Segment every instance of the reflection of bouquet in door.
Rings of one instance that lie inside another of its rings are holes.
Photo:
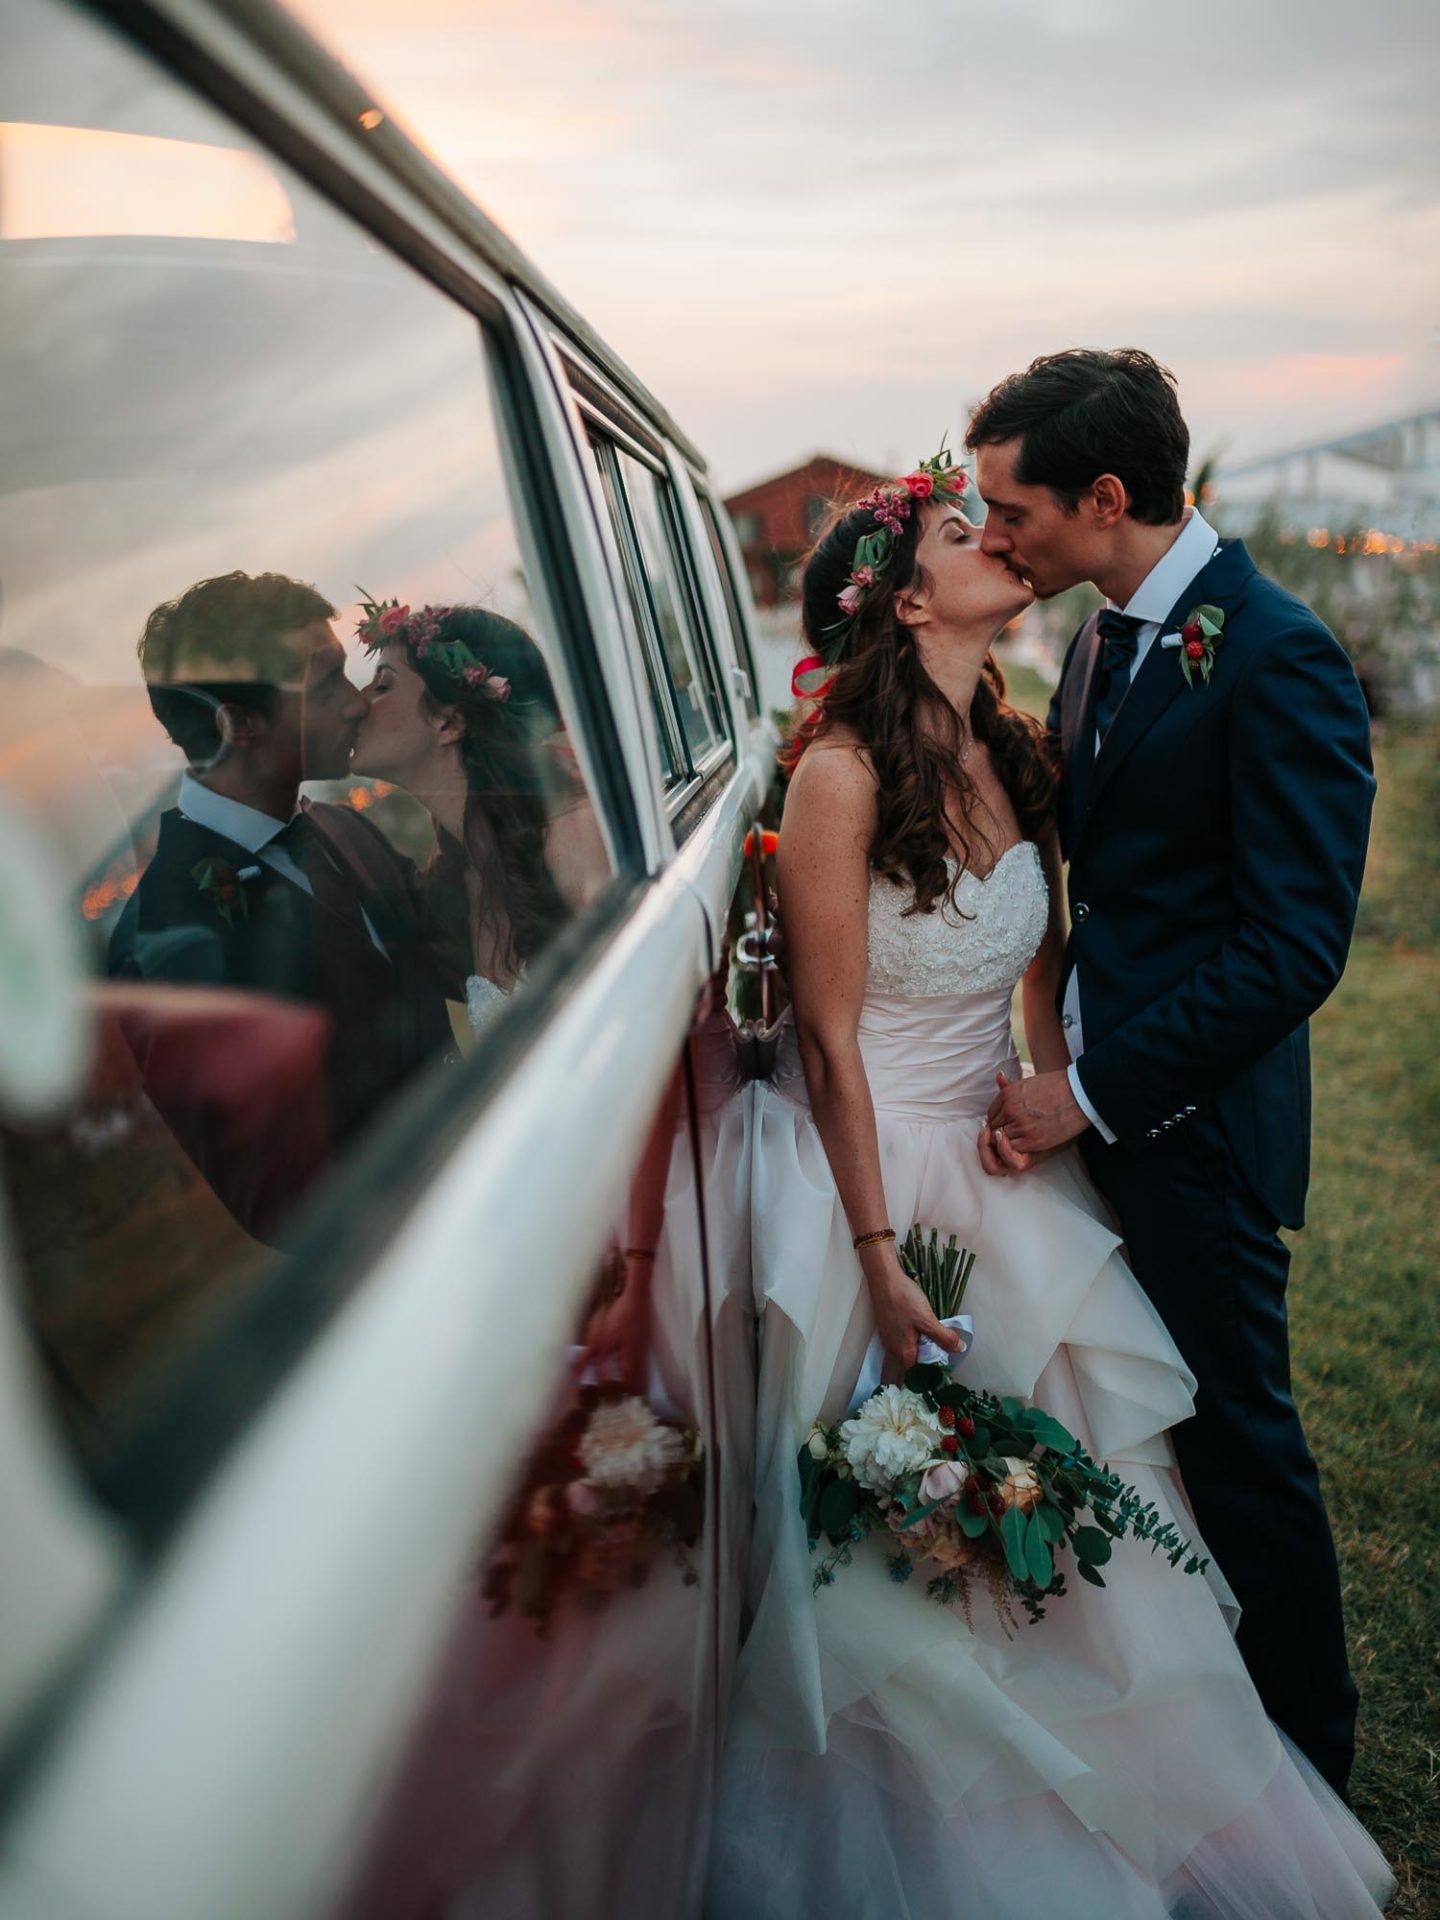
[[[836,1429],[816,1421],[799,1453],[800,1502],[812,1551],[825,1539],[830,1548],[813,1575],[816,1593],[834,1582],[836,1568],[850,1562],[853,1547],[874,1534],[887,1542],[886,1570],[899,1583],[923,1566],[931,1599],[958,1606],[969,1621],[973,1580],[982,1580],[1005,1621],[1013,1598],[1035,1622],[1044,1616],[1044,1600],[1064,1594],[1067,1551],[1079,1578],[1103,1588],[1101,1568],[1111,1557],[1113,1542],[1128,1536],[1145,1541],[1191,1575],[1206,1566],[1156,1508],[1086,1453],[1074,1435],[1042,1408],[962,1386],[950,1369],[962,1357],[932,1347],[898,1384],[878,1385]],[[916,1226],[900,1251],[901,1260],[940,1318],[962,1325],[968,1348],[969,1320],[958,1313],[975,1257]]]
[[[514,1608],[546,1632],[559,1605],[568,1595],[589,1608],[602,1607],[617,1590],[642,1586],[658,1553],[669,1552],[688,1586],[698,1579],[689,1553],[699,1541],[704,1510],[703,1449],[698,1430],[659,1417],[645,1401],[618,1384],[582,1387],[575,1407],[539,1446],[486,1570],[483,1589],[493,1617]]]

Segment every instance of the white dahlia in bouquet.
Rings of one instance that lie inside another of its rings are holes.
[[[927,1568],[929,1597],[943,1604],[958,1603],[969,1620],[971,1579],[983,1578],[1004,1620],[1017,1599],[1033,1623],[1044,1616],[1044,1601],[1066,1592],[1067,1553],[1079,1577],[1101,1588],[1114,1541],[1128,1536],[1145,1541],[1191,1575],[1207,1565],[1156,1508],[1089,1455],[1061,1423],[1041,1408],[963,1387],[944,1363],[914,1365],[901,1385],[881,1385],[837,1428],[815,1422],[799,1452],[800,1503],[812,1552],[829,1542],[814,1576],[815,1590],[831,1584],[857,1545],[875,1533],[888,1541],[887,1569],[897,1582]],[[951,1241],[940,1250],[937,1232],[915,1227],[900,1250],[901,1262],[941,1314],[956,1312],[975,1259]]]
[[[900,1479],[934,1461],[944,1436],[935,1415],[926,1403],[901,1388],[883,1385],[865,1402],[855,1417],[846,1421],[839,1430],[839,1440],[856,1482],[870,1492],[887,1495]]]

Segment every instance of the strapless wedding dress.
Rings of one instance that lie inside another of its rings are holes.
[[[885,1573],[883,1542],[866,1543],[818,1596],[798,1502],[797,1451],[812,1420],[843,1418],[874,1330],[867,1292],[808,1100],[793,1031],[784,1032],[772,1081],[755,1089],[751,1206],[755,1282],[762,1323],[750,1633],[741,1656],[717,1804],[706,1920],[1035,1920],[1053,1914],[1080,1920],[1349,1920],[1374,1915],[1391,1882],[1383,1861],[1357,1821],[1268,1722],[1233,1643],[1234,1603],[1219,1574],[1187,1577],[1134,1541],[1117,1544],[1103,1592],[1076,1581],[1039,1624],[1008,1631],[977,1589],[972,1624]],[[955,908],[904,916],[907,894],[882,878],[873,880],[860,1045],[873,1098],[890,1225],[938,1227],[978,1254],[967,1298],[976,1338],[960,1376],[969,1384],[1041,1402],[1191,1535],[1166,1430],[1191,1414],[1194,1380],[1124,1260],[1112,1224],[1072,1150],[1015,1179],[989,1179],[979,1167],[975,1141],[1000,1069],[1019,1074],[1011,1030],[1011,994],[1046,930],[1047,889],[1037,849],[1020,843],[984,878],[962,876]]]

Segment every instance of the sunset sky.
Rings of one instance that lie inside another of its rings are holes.
[[[295,10],[397,113],[669,405],[732,487],[820,448],[890,468],[930,450],[996,378],[1041,351],[1064,344],[1143,344],[1177,371],[1197,450],[1244,457],[1440,402],[1440,10],[1432,0],[1210,0],[1202,7],[1161,7],[1152,0],[689,0],[294,0]]]

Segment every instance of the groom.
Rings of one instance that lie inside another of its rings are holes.
[[[1365,704],[1347,657],[1320,620],[1184,503],[1189,440],[1171,375],[1140,350],[1053,353],[1001,383],[976,410],[967,437],[988,511],[982,545],[1025,574],[1042,599],[1089,580],[1109,602],[1072,639],[1048,720],[1064,754],[1059,833],[1069,868],[1070,932],[1061,1011],[1073,1065],[1002,1088],[989,1120],[1020,1153],[1042,1153],[1074,1140],[1118,1217],[1132,1266],[1198,1380],[1195,1417],[1174,1430],[1175,1448],[1201,1531],[1243,1608],[1238,1644],[1269,1714],[1341,1793],[1352,1761],[1356,1692],[1347,1667],[1337,1565],[1317,1475],[1291,1394],[1285,1299],[1289,1255],[1277,1228],[1301,1226],[1309,1165],[1310,1091],[1307,1021],[1340,980],[1355,918],[1374,790]]]
[[[349,808],[299,800],[302,781],[344,778],[367,702],[347,676],[345,654],[332,626],[335,610],[314,588],[281,575],[233,573],[199,582],[151,613],[138,649],[153,711],[189,763],[174,808],[161,815],[157,847],[111,937],[110,975],[172,988],[243,989],[257,1020],[308,1007],[318,1023],[320,1066],[307,1100],[265,1124],[246,1111],[243,1076],[225,1055],[218,1019],[186,1085],[153,1098],[199,1168],[243,1227],[267,1239],[305,1181],[364,1128],[401,1086],[451,1044],[446,991],[417,894],[414,868],[377,829]],[[168,995],[175,1015],[221,1003]],[[305,1107],[320,1114],[318,1125],[298,1126]]]

